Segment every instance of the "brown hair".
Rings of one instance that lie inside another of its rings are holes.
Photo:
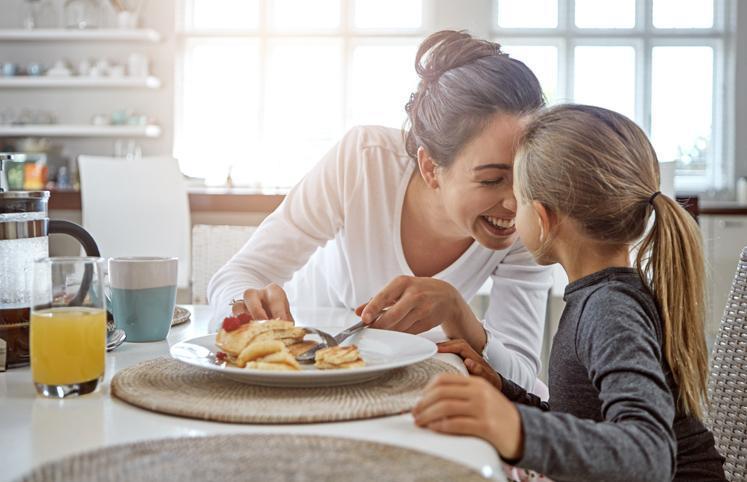
[[[408,117],[404,132],[407,153],[416,161],[418,147],[422,146],[440,167],[448,167],[461,149],[487,125],[493,115],[499,112],[521,115],[532,112],[544,105],[544,99],[540,85],[536,77],[526,65],[502,52],[499,44],[474,38],[465,32],[445,30],[432,34],[423,41],[416,54],[415,69],[421,80],[405,107]]]
[[[622,115],[602,108],[582,105],[561,105],[542,112],[528,126],[516,155],[514,187],[521,201],[538,201],[550,211],[564,214],[573,219],[590,238],[610,246],[630,245],[644,235],[651,214],[655,213],[653,226],[641,241],[636,259],[636,268],[657,302],[664,329],[664,353],[678,388],[675,396],[679,408],[698,417],[702,415],[701,401],[707,402],[707,353],[704,337],[704,262],[699,229],[693,218],[674,200],[658,192],[660,177],[656,154],[645,134],[634,122]]]

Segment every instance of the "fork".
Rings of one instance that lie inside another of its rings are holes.
[[[315,360],[315,353],[321,349],[333,346],[337,346],[351,336],[360,331],[367,326],[362,320],[354,325],[344,330],[328,340],[324,335],[329,336],[328,334],[320,330],[304,327],[305,330],[319,335],[324,339],[324,343],[319,343],[308,350],[295,357],[299,363],[313,363]]]

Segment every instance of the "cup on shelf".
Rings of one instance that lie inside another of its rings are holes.
[[[89,76],[91,71],[92,66],[89,60],[88,59],[84,59],[80,61],[79,60],[77,67],[77,72],[79,76]]]
[[[123,78],[125,75],[125,67],[122,65],[118,65],[114,64],[116,65],[111,65],[108,72],[110,77],[115,78]]]
[[[59,60],[47,71],[46,75],[53,77],[67,77],[71,76],[72,72],[71,71],[64,60]]]
[[[27,64],[26,69],[26,74],[29,76],[40,76],[44,74],[44,68],[42,64],[38,62],[32,62]]]
[[[149,73],[149,64],[148,59],[145,55],[137,53],[133,53],[128,56],[127,68],[128,76],[133,77],[139,78],[143,78],[148,77]]]
[[[6,62],[2,64],[2,76],[7,77],[12,77],[16,75],[17,73],[17,65],[11,62]]]

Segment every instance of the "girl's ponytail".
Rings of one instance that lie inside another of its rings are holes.
[[[707,402],[707,380],[708,368],[707,351],[704,338],[705,300],[705,279],[703,253],[700,232],[695,221],[675,200],[663,195],[654,195],[650,200],[656,214],[652,228],[641,242],[636,261],[636,266],[643,280],[649,280],[651,290],[658,304],[664,327],[664,354],[680,392],[674,395],[678,406],[688,413],[701,419],[702,413],[701,401]]]

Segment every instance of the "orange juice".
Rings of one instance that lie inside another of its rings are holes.
[[[30,335],[31,365],[33,381],[38,384],[51,385],[67,385],[95,380],[102,376],[104,371],[106,336],[106,315],[104,309],[80,307],[57,307],[31,312]]]

